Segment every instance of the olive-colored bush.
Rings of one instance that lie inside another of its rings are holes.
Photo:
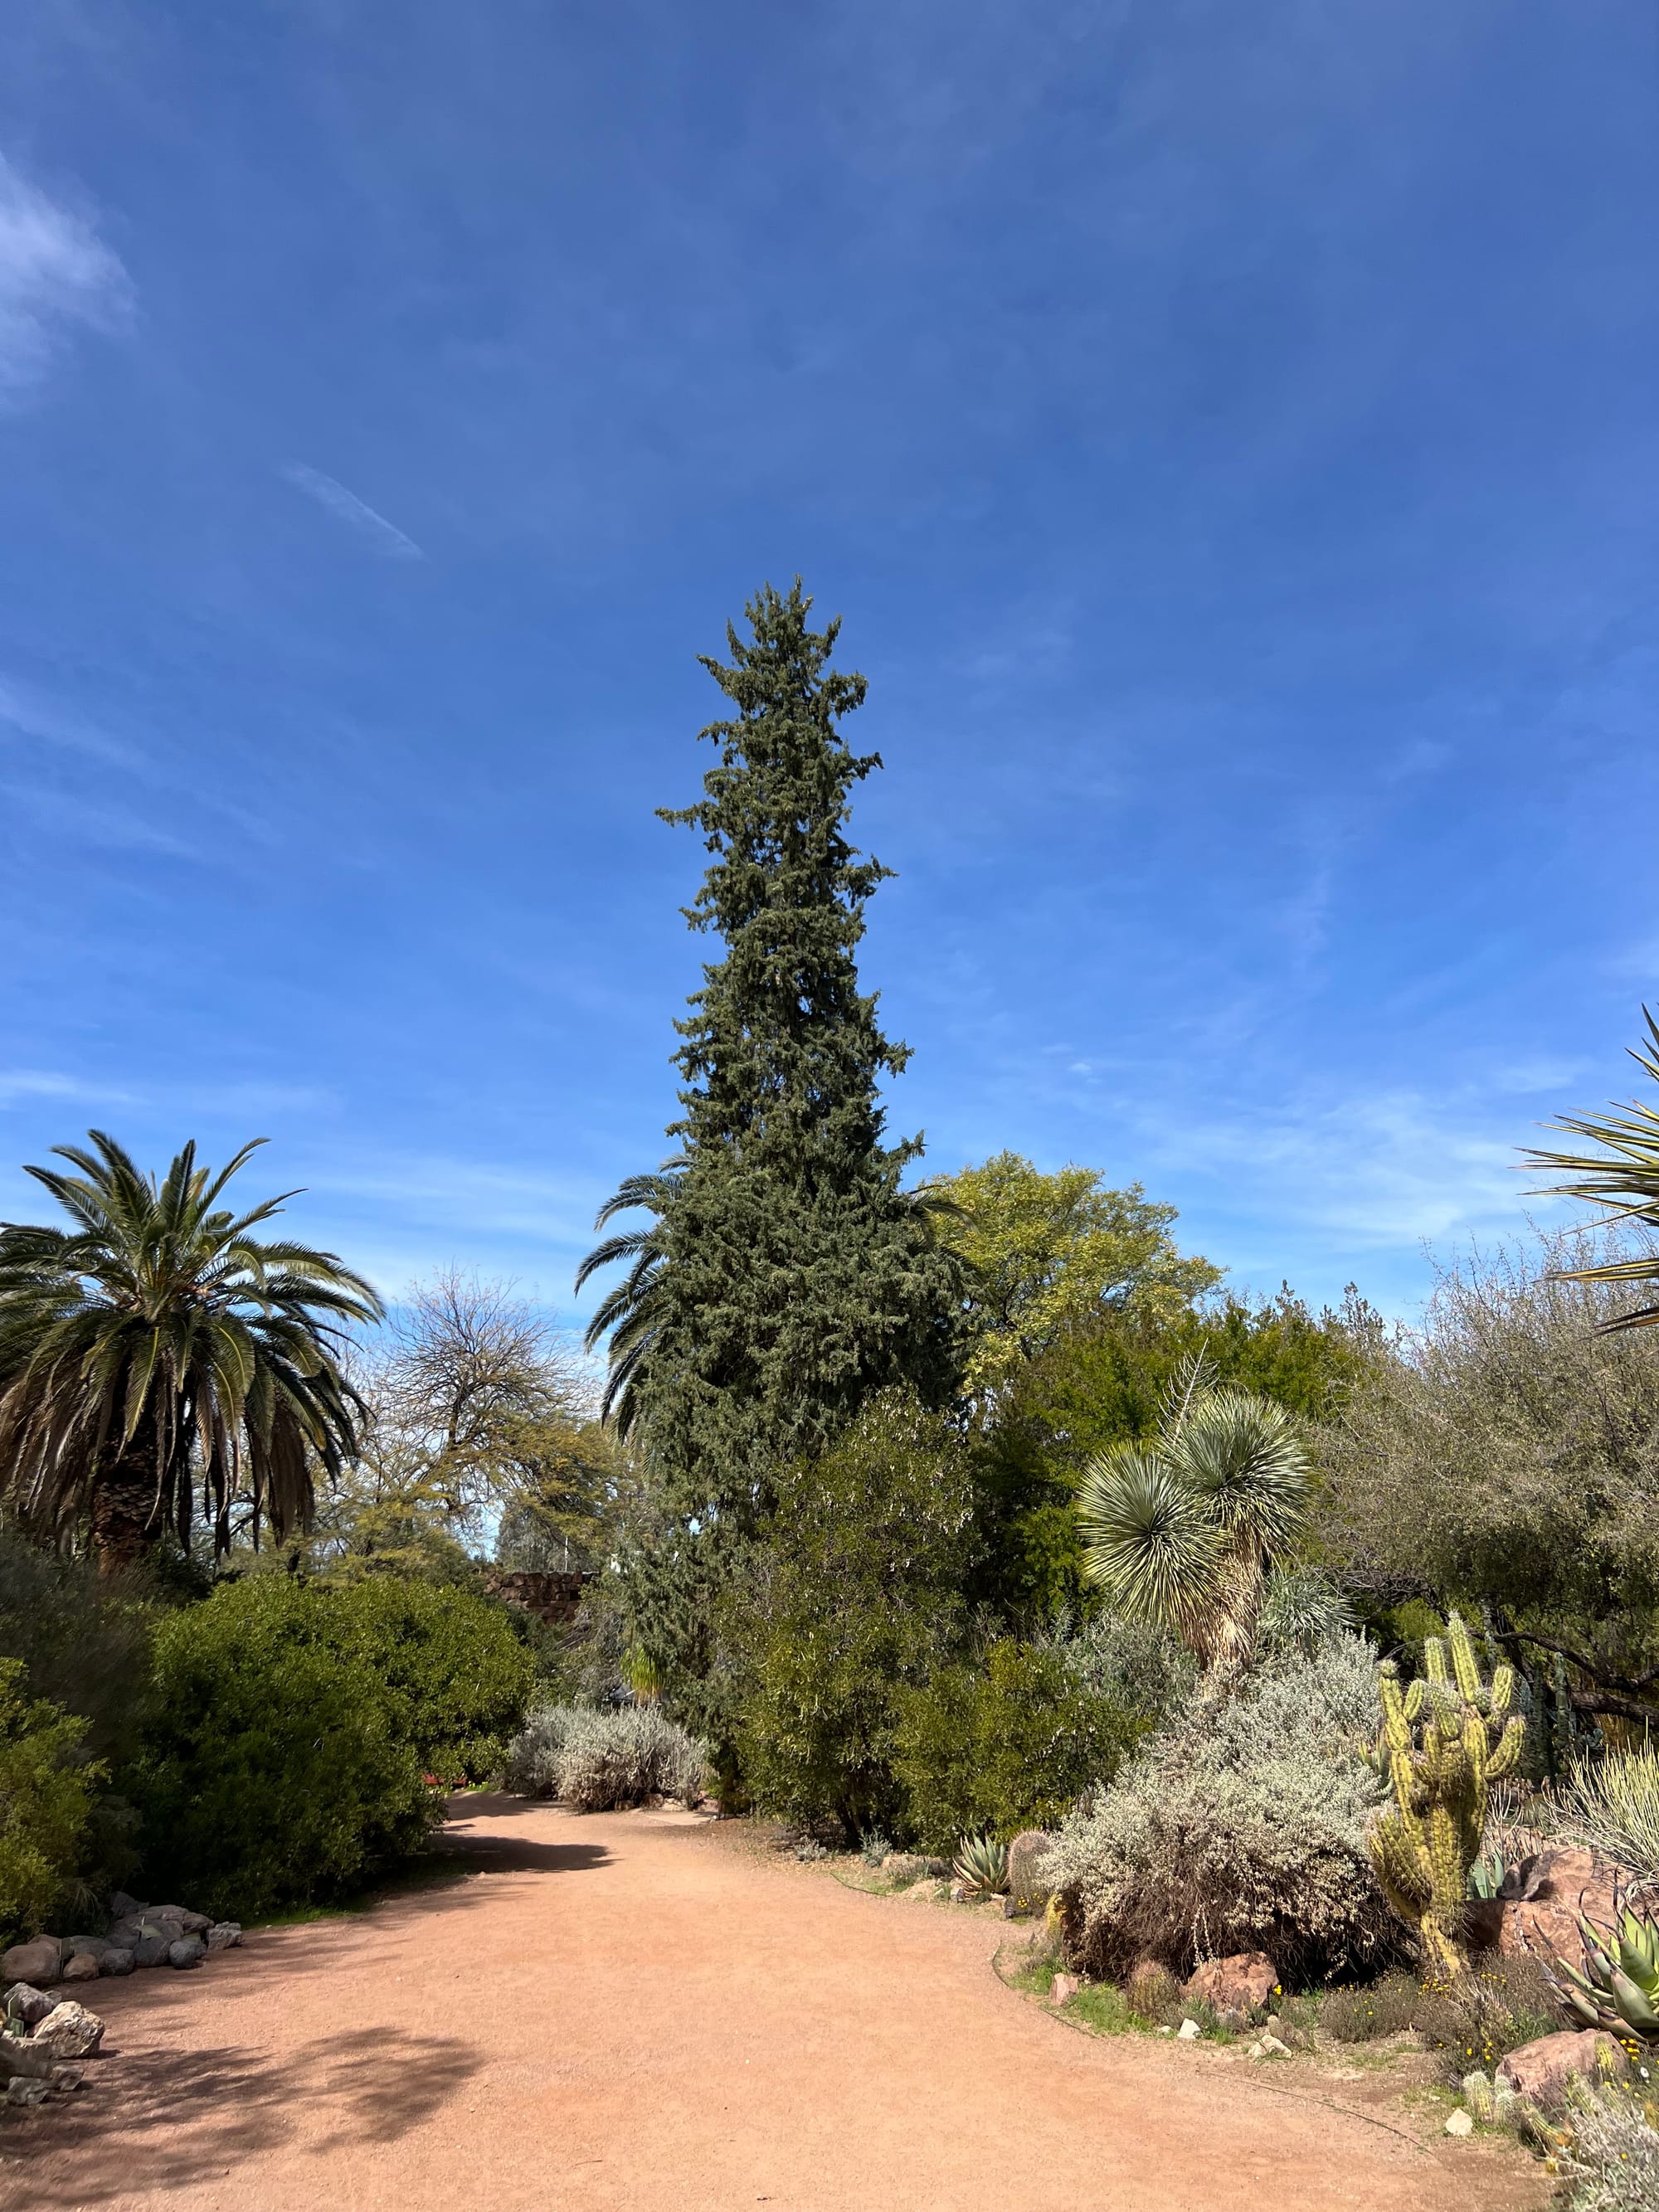
[[[892,1766],[908,1800],[909,1830],[926,1850],[948,1852],[963,1835],[991,1834],[1006,1842],[1022,1829],[1056,1826],[1084,1792],[1109,1783],[1139,1725],[1123,1705],[1081,1685],[1060,1650],[1004,1638],[990,1644],[981,1662],[939,1668],[922,1687],[901,1692]]]
[[[220,1589],[210,1600],[164,1619],[154,1637],[153,1686],[139,1748],[123,1779],[141,1814],[144,1882],[205,1911],[245,1918],[347,1892],[417,1849],[441,1812],[441,1797],[422,1775],[450,1776],[479,1759],[500,1756],[502,1738],[518,1721],[529,1662],[497,1609],[468,1594],[389,1581],[333,1587],[264,1573]]]
[[[87,1724],[47,1700],[30,1700],[21,1693],[24,1668],[18,1660],[0,1660],[0,1946],[40,1931],[72,1891],[84,1849],[95,1786],[102,1770],[82,1763],[80,1753]]]

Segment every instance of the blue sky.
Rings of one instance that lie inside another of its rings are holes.
[[[259,1183],[307,1186],[293,1221],[392,1289],[445,1261],[511,1275],[562,1314],[598,1200],[661,1150],[674,1018],[702,951],[679,920],[701,854],[651,811],[692,795],[715,693],[696,663],[758,581],[801,572],[872,689],[848,735],[888,762],[860,797],[856,835],[900,873],[873,903],[864,972],[915,1055],[892,1109],[946,1169],[1004,1146],[1142,1181],[1241,1285],[1335,1297],[1347,1279],[1405,1311],[1428,1279],[1423,1249],[1513,1228],[1528,1204],[1515,1153],[1551,1114],[1628,1092],[1640,1001],[1659,998],[1655,672],[1659,655],[1659,22],[1649,0],[1166,0],[590,5],[10,0],[0,88],[0,1213],[37,1210],[17,1164],[98,1123],[158,1164],[191,1133],[212,1155],[264,1133]]]

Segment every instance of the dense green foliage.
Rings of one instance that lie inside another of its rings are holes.
[[[22,1662],[0,1658],[0,1947],[45,1928],[60,1903],[73,1902],[68,1894],[86,1845],[95,1786],[102,1778],[102,1769],[85,1764],[81,1756],[85,1724],[47,1699],[30,1699],[22,1693]]]
[[[731,1641],[742,1672],[739,1737],[749,1784],[761,1807],[805,1821],[838,1815],[848,1834],[901,1832],[907,1824],[906,1795],[893,1770],[903,1688],[921,1684],[963,1632],[962,1590],[973,1555],[972,1491],[962,1445],[945,1423],[894,1391],[874,1401],[857,1425],[820,1461],[797,1462],[781,1482],[777,1522],[785,1534],[758,1558],[749,1583],[728,1600]]]
[[[154,1685],[141,1746],[124,1779],[142,1814],[145,1880],[210,1911],[244,1917],[347,1891],[420,1845],[441,1801],[422,1775],[448,1779],[475,1760],[498,1758],[521,1720],[530,1669],[522,1647],[495,1608],[467,1593],[386,1579],[333,1588],[273,1574],[252,1577],[164,1620],[155,1636]]]
[[[1087,1790],[1111,1780],[1125,1749],[1145,1724],[1133,1712],[1081,1681],[1060,1650],[1001,1638],[962,1662],[937,1668],[924,1685],[900,1695],[892,1770],[904,1796],[907,1829],[926,1850],[947,1852],[964,1836],[989,1832],[1006,1843],[1024,1828],[1055,1826]]]
[[[52,1553],[11,1530],[0,1528],[0,1659],[19,1660],[25,1669],[20,1683],[30,1697],[52,1700],[83,1722],[88,1755],[102,1759],[117,1756],[130,1747],[147,1668],[151,1626],[162,1605],[147,1577],[101,1577],[89,1561]]]
[[[1130,1307],[1065,1334],[1011,1372],[976,1455],[981,1520],[989,1554],[989,1593],[996,1601],[1038,1621],[1083,1598],[1082,1542],[1074,1501],[1088,1462],[1121,1443],[1154,1437],[1172,1384],[1182,1365],[1201,1353],[1216,1384],[1267,1398],[1313,1431],[1334,1416],[1371,1359],[1381,1331],[1376,1316],[1355,1297],[1340,1313],[1314,1314],[1286,1289],[1273,1302],[1255,1304],[1232,1297],[1165,1314]]]
[[[72,1229],[10,1224],[0,1229],[0,1498],[39,1530],[61,1543],[86,1522],[106,1568],[131,1562],[171,1530],[187,1547],[198,1495],[218,1552],[231,1547],[233,1508],[281,1533],[309,1519],[317,1466],[333,1477],[356,1449],[356,1401],[337,1364],[341,1325],[379,1317],[376,1294],[331,1255],[252,1234],[282,1208],[271,1199],[240,1215],[216,1202],[255,1147],[246,1146],[218,1175],[197,1166],[193,1142],[179,1152],[159,1186],[109,1136],[91,1132],[92,1150],[56,1148],[81,1173],[27,1168],[71,1218]]]

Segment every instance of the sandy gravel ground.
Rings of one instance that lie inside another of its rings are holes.
[[[590,1817],[490,1797],[464,1801],[453,1832],[479,1870],[467,1881],[394,1899],[365,1915],[264,1933],[192,1974],[151,1972],[95,1988],[110,2030],[90,2087],[70,2107],[0,2116],[0,2204],[236,2212],[429,2212],[429,2208],[648,2212],[1095,2212],[1535,2211],[1546,2192],[1534,2168],[1502,2144],[1446,2141],[1434,2115],[1340,2108],[1367,2090],[1144,2039],[1086,2039],[1000,1984],[990,1960],[1009,1930],[988,1917],[853,1893],[819,1869],[764,1859],[733,1829],[665,1812]]]

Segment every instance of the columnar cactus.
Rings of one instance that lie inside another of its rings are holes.
[[[1385,1661],[1378,1668],[1382,1725],[1376,1748],[1376,1764],[1392,1787],[1395,1802],[1373,1820],[1371,1852],[1389,1904],[1419,1932],[1425,1963],[1436,1978],[1452,1983],[1468,1972],[1462,1939],[1469,1874],[1481,1850],[1489,1783],[1515,1771],[1523,1743],[1524,1721],[1510,1711],[1515,1692],[1514,1671],[1504,1664],[1484,1684],[1468,1630],[1454,1613],[1445,1637],[1426,1639],[1424,1674],[1402,1691],[1395,1663]]]

